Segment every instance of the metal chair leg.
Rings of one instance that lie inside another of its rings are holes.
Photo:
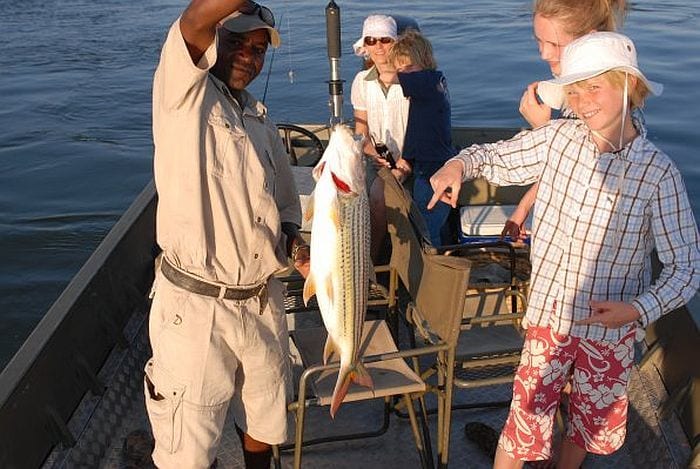
[[[420,409],[421,430],[423,434],[423,440],[425,444],[426,457],[430,463],[429,467],[434,467],[433,460],[432,444],[428,424],[428,417],[429,413],[427,407],[424,393],[418,397]],[[412,357],[411,361],[414,372],[424,380],[426,380],[431,375],[424,376],[421,372],[420,362],[418,357]],[[410,348],[415,349],[417,345],[415,335],[413,328],[409,325],[409,338]]]
[[[438,467],[444,451],[444,433],[445,405],[445,393],[446,389],[445,386],[446,376],[449,371],[446,367],[447,366],[445,352],[438,353],[437,362],[438,371],[437,376],[437,390],[436,394],[437,398],[437,412],[438,416],[437,427],[438,431],[437,440],[437,447]]]
[[[428,433],[428,439],[426,440],[426,435],[425,428],[418,429],[418,420],[416,416],[413,400],[409,394],[404,394],[403,396],[407,409],[416,447],[418,451],[421,462],[421,467],[424,469],[433,469],[432,452],[427,450],[431,444]]]
[[[438,462],[438,469],[447,468],[449,456],[449,445],[451,425],[452,399],[454,388],[454,377],[455,355],[455,349],[450,349],[447,353],[446,373],[444,387],[445,392],[443,416],[442,439],[441,437],[442,444],[441,448],[438,452],[439,461]]]
[[[272,456],[274,467],[276,469],[281,469],[281,458],[279,445],[272,445]]]
[[[297,400],[298,404],[296,411],[295,443],[294,448],[294,469],[300,469],[301,465],[304,424],[306,404],[306,384],[307,372],[304,372],[300,380],[298,396]]]
[[[423,393],[418,399],[419,401],[421,426],[423,434],[423,439],[425,443],[426,452],[427,458],[430,462],[430,468],[434,467],[433,458],[432,444],[430,432],[428,424],[428,411],[425,399],[425,395]]]

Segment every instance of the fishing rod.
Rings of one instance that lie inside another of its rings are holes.
[[[269,85],[271,74],[276,53],[277,49],[273,48],[270,60],[269,60],[264,89],[262,100],[261,103],[265,104],[267,92],[268,92]],[[278,28],[281,29],[282,22],[284,18],[284,11],[277,21],[278,26],[279,24]],[[291,78],[293,73],[290,69],[289,73]],[[288,24],[288,29],[290,29],[289,26]],[[289,47],[291,48],[291,44]],[[291,37],[291,31],[290,34]],[[291,49],[290,52],[291,55]]]
[[[264,89],[262,100],[261,103],[265,104],[267,94],[269,85],[270,77],[274,60],[275,56],[276,49],[273,49],[272,53],[271,58],[268,65],[268,70],[266,76],[265,84]]]
[[[340,13],[340,9],[334,0],[330,0],[325,10],[326,14],[326,20],[327,48],[330,65],[329,96],[329,105],[331,112],[330,123],[332,127],[337,124],[342,123],[343,89],[343,82],[340,78],[341,38]]]

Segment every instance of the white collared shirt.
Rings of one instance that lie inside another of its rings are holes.
[[[357,74],[353,81],[351,91],[351,100],[354,110],[366,111],[368,120],[367,125],[370,134],[376,142],[384,142],[396,159],[402,153],[409,110],[409,100],[403,94],[401,87],[397,82],[384,89],[379,80],[379,76],[376,66]]]
[[[573,322],[590,317],[590,300],[630,301],[641,314],[640,322],[643,327],[690,300],[700,285],[698,230],[680,173],[670,158],[647,140],[643,127],[640,135],[618,152],[600,154],[583,122],[576,119],[562,119],[530,131],[524,131],[509,140],[465,148],[456,158],[465,163],[465,180],[481,176],[496,185],[522,185],[540,181],[534,212],[531,285],[527,314],[528,324],[551,326],[555,332],[588,339],[619,341],[634,325],[612,330],[599,325],[577,325]],[[658,279],[652,284],[651,253],[655,247],[663,267]]]

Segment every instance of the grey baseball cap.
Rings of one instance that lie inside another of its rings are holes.
[[[266,29],[268,32],[270,44],[275,48],[279,47],[281,40],[279,33],[275,28],[275,20],[271,10],[264,6],[255,3],[254,9],[249,13],[244,13],[237,11],[225,18],[221,22],[221,26],[230,31],[236,33],[243,33],[260,29]]]

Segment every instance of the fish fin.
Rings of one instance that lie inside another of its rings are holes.
[[[315,191],[313,191],[309,196],[307,203],[306,209],[304,213],[304,221],[308,221],[312,220],[314,212],[314,203]]]
[[[333,179],[334,184],[338,190],[342,192],[347,194],[352,193],[352,191],[348,183],[343,180],[336,175],[336,174],[331,171],[332,181]]]
[[[329,301],[330,305],[333,305],[335,302],[333,286],[333,281],[329,278],[328,277],[324,285],[326,295]]]
[[[316,294],[316,290],[315,279],[312,273],[309,274],[305,281],[303,291],[303,297],[304,305],[307,306],[310,299]]]
[[[330,218],[335,228],[335,229],[339,231],[341,227],[340,216],[337,208],[335,208],[330,211]]]
[[[319,180],[322,174],[326,164],[326,162],[322,157],[322,160],[316,165],[312,171],[312,175],[315,181]]]
[[[330,412],[331,417],[334,418],[337,411],[348,392],[351,382],[351,377],[352,369],[345,369],[341,368],[339,372],[338,379],[335,386],[331,401]]]
[[[358,362],[355,371],[357,372],[353,376],[353,382],[368,388],[373,389],[374,387],[373,381],[369,373],[362,362]]]
[[[362,363],[363,362],[358,362],[355,366],[349,369],[340,368],[338,379],[331,400],[330,414],[333,419],[348,391],[351,383],[354,382],[360,385],[373,389],[374,386],[373,381],[369,373]]]
[[[324,347],[323,354],[323,363],[325,366],[328,362],[328,360],[332,355],[335,352],[336,348],[334,343],[329,335],[326,340]]]

